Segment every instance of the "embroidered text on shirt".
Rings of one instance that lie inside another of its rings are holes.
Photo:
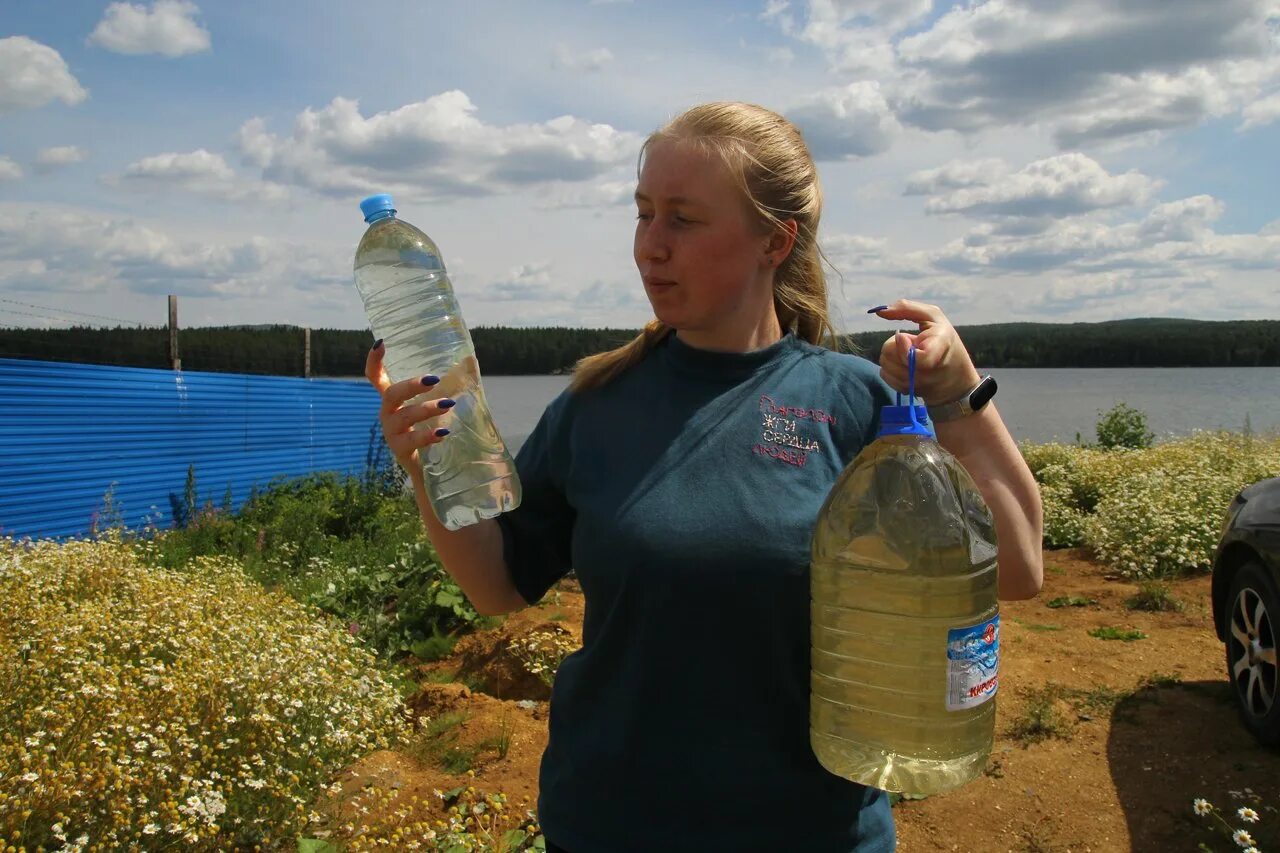
[[[762,416],[762,442],[755,445],[752,451],[757,455],[767,456],[798,467],[804,467],[808,453],[820,449],[821,445],[811,437],[799,429],[799,420],[806,420],[822,423],[835,423],[835,417],[820,409],[810,407],[781,405],[768,395],[761,395],[759,406]]]

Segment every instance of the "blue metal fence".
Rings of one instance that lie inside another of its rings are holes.
[[[221,506],[229,490],[233,507],[239,507],[254,488],[275,479],[322,471],[359,474],[366,469],[370,452],[383,449],[377,423],[377,392],[363,382],[159,370],[0,358],[0,536],[64,538],[89,533],[103,507],[108,489],[127,527],[138,529],[149,521],[164,528],[181,513],[189,466],[194,466],[198,502]]]

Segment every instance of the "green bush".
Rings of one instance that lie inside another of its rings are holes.
[[[392,659],[413,651],[434,636],[451,634],[482,621],[441,564],[425,533],[413,498],[399,490],[398,481],[319,474],[276,483],[251,498],[235,516],[206,506],[183,530],[155,531],[137,544],[140,552],[150,564],[178,570],[199,556],[226,555],[237,559],[250,577],[268,586],[278,586],[301,601],[312,603],[341,619],[355,635],[380,654]]]
[[[1147,429],[1146,413],[1121,402],[1106,412],[1099,412],[1100,418],[1096,425],[1096,432],[1099,445],[1105,449],[1127,448],[1132,449],[1142,449],[1150,447],[1154,440],[1154,434]]]
[[[370,655],[339,625],[285,595],[254,584],[232,559],[201,557],[181,573],[144,565],[133,548],[111,536],[102,542],[0,543],[0,746],[0,836],[16,849],[176,849],[206,851],[289,845],[316,817],[308,809],[336,772],[370,751],[395,744],[407,731],[400,696]]]

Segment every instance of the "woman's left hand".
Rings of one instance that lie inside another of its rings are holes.
[[[915,333],[900,331],[884,342],[880,357],[881,376],[893,389],[904,394],[908,393],[908,352],[913,345],[916,350],[915,394],[928,405],[940,405],[958,400],[974,387],[981,378],[955,329],[937,306],[906,300],[900,300],[874,313],[887,320],[906,320],[918,324],[919,330]]]

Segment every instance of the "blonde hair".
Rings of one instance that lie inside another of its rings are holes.
[[[695,145],[707,153],[719,157],[740,186],[765,229],[780,228],[785,220],[794,219],[798,225],[793,248],[774,273],[774,307],[781,326],[809,343],[830,345],[835,337],[828,308],[826,283],[817,235],[823,199],[815,164],[799,131],[788,119],[757,105],[733,102],[716,102],[692,107],[649,136],[641,149],[639,166],[654,143],[671,140]],[[619,348],[583,358],[576,365],[570,389],[575,392],[602,386],[642,360],[646,354],[672,330],[656,318],[633,340]]]

